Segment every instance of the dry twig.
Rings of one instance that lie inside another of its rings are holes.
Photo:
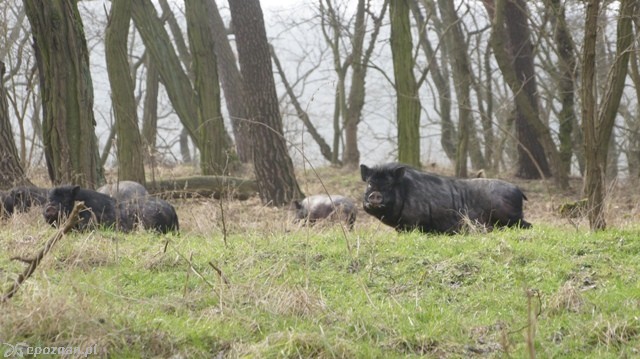
[[[69,216],[64,224],[53,237],[46,242],[44,247],[38,252],[34,258],[13,257],[12,260],[18,260],[27,264],[27,266],[21,275],[20,274],[12,286],[3,296],[1,302],[5,302],[15,295],[22,283],[28,279],[32,275],[43,258],[64,235],[73,229],[79,220],[79,213],[86,208],[83,202],[77,202]]]

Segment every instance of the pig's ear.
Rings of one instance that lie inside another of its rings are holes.
[[[80,186],[74,186],[72,189],[72,194],[74,198],[76,197],[80,189]]]
[[[399,180],[404,176],[406,167],[402,166],[404,167],[399,167],[393,170],[393,176],[394,180],[398,181]]]
[[[294,203],[296,209],[298,210],[302,208],[302,206],[300,202],[301,201],[296,200],[292,202]]]
[[[371,172],[370,168],[363,164],[361,164],[360,167],[362,181],[366,181],[369,176],[370,178],[370,172]]]

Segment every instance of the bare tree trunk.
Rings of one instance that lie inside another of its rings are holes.
[[[447,46],[450,51],[450,57],[452,69],[454,86],[458,105],[458,142],[456,154],[455,169],[455,175],[461,177],[468,177],[467,162],[470,132],[472,128],[471,100],[470,96],[471,86],[471,72],[467,49],[462,45],[466,42],[463,35],[459,19],[455,11],[455,5],[453,0],[438,0],[439,7],[443,18],[443,22],[450,25],[449,29],[444,35],[447,42]]]
[[[360,122],[365,101],[365,81],[367,65],[374,48],[379,31],[389,0],[385,0],[379,17],[374,18],[374,25],[370,39],[368,48],[364,52],[364,38],[366,33],[365,18],[365,12],[368,10],[364,0],[358,0],[352,45],[351,62],[352,67],[351,86],[347,101],[347,106],[343,126],[345,134],[345,147],[343,153],[343,165],[354,168],[359,165],[360,155],[358,148],[357,139],[358,124]]]
[[[187,1],[185,3],[189,42],[192,53],[195,91],[198,108],[199,131],[201,139],[200,156],[200,167],[204,175],[224,174],[227,169],[227,157],[225,153],[225,128],[221,112],[220,84],[218,79],[217,64],[214,41],[211,35],[213,31],[211,20],[214,3],[207,1]]]
[[[24,170],[20,161],[14,139],[9,116],[8,107],[4,85],[1,80],[4,76],[5,72],[5,64],[0,60],[0,189],[7,189],[17,185],[31,185],[31,182],[26,178]]]
[[[553,165],[559,162],[557,149],[551,137],[550,130],[539,118],[536,83],[533,71],[533,57],[526,12],[526,3],[522,0],[488,0],[484,0],[484,4],[492,19],[492,33],[490,43],[501,72],[514,95],[517,113],[516,118],[516,134],[518,141],[518,166],[517,175],[524,178],[539,178],[551,175],[551,167],[548,162],[546,153],[551,157]]]
[[[145,61],[147,72],[145,82],[145,89],[142,128],[142,136],[145,147],[145,159],[147,163],[153,165],[156,152],[157,123],[158,121],[158,106],[159,84],[159,74],[156,66],[147,53]]]
[[[215,50],[217,57],[218,70],[225,99],[226,106],[230,116],[235,142],[236,152],[240,161],[244,163],[248,163],[252,161],[251,154],[251,142],[247,120],[248,118],[248,112],[244,94],[242,87],[242,78],[236,60],[234,53],[227,37],[227,32],[214,0],[210,0],[213,4],[213,11],[211,19],[213,28],[212,34],[215,44]]]
[[[342,133],[341,118],[346,116],[347,111],[346,88],[346,76],[353,59],[349,57],[343,61],[341,55],[341,24],[330,0],[323,0],[319,0],[319,10],[321,18],[321,30],[326,42],[331,49],[334,69],[338,77],[335,89],[333,119],[332,164],[342,164],[339,158]],[[326,1],[326,7],[323,3]]]
[[[152,3],[148,0],[132,0],[132,17],[145,45],[147,54],[157,67],[161,81],[176,112],[189,135],[195,141],[197,148],[199,146],[197,106],[190,80],[181,67],[180,60],[171,45],[171,41],[160,20]]]
[[[259,0],[247,0],[243,1],[233,1],[229,3],[236,36],[236,42],[245,92],[247,99],[251,123],[251,133],[253,141],[253,149],[254,169],[261,199],[264,204],[281,206],[303,197],[302,193],[296,180],[292,161],[287,151],[286,143],[283,135],[282,122],[280,115],[263,15]]]
[[[134,85],[128,60],[127,50],[128,34],[131,15],[131,3],[127,1],[116,1],[111,4],[111,9],[105,39],[105,48],[107,68],[110,83],[117,138],[118,180],[129,180],[145,184],[145,177],[143,155],[143,147],[138,125],[136,100],[134,94]]]
[[[574,83],[576,62],[574,51],[575,47],[570,33],[567,27],[564,5],[561,5],[559,0],[551,0],[550,2],[552,13],[552,22],[554,30],[554,38],[556,43],[558,56],[558,69],[560,73],[558,80],[558,92],[559,100],[562,106],[559,117],[559,157],[560,163],[556,170],[559,176],[563,178],[568,178],[571,166],[571,160],[573,152],[573,126],[576,116],[574,107],[575,103],[574,99],[575,95]],[[568,181],[561,181],[561,186],[565,188],[568,187]]]
[[[177,54],[184,67],[189,74],[190,79],[193,75],[192,62],[192,57],[186,43],[181,29],[167,0],[159,0],[159,4],[162,10],[162,20],[166,21],[173,38],[173,44],[175,44]]]
[[[88,54],[82,23],[75,1],[54,0],[43,2],[35,0],[24,0],[25,9],[30,22],[35,44],[43,102],[43,127],[45,154],[50,177],[54,184],[70,183],[89,188],[99,185],[104,179],[102,169],[99,165],[99,159],[93,110],[93,93]]]
[[[278,73],[294,108],[296,109],[296,113],[307,129],[313,140],[318,144],[321,153],[326,160],[331,161],[334,157],[330,147],[319,133],[311,121],[307,112],[303,109],[286,77],[280,62],[272,46],[270,46],[270,52]]]
[[[409,12],[408,0],[390,0],[391,31],[391,47],[394,71],[397,108],[397,120],[398,161],[420,168],[420,117],[421,107],[418,95],[418,88],[414,74],[413,48]]]
[[[188,164],[192,163],[193,159],[189,148],[189,141],[190,137],[186,127],[183,127],[179,137],[179,142],[181,157],[183,162]]]
[[[589,205],[588,214],[591,230],[605,230],[606,224],[604,213],[605,179],[609,142],[621,96],[624,88],[630,53],[629,49],[633,43],[632,17],[636,14],[636,0],[622,0],[620,4],[619,17],[617,29],[616,56],[610,72],[604,95],[598,108],[595,93],[595,68],[597,28],[598,15],[600,4],[600,0],[590,0],[587,4],[587,16],[585,24],[585,36],[583,49],[582,86],[582,111],[586,160],[585,184],[584,188],[587,196]]]
[[[411,7],[419,29],[419,43],[427,58],[428,70],[438,93],[439,110],[439,114],[441,130],[440,142],[445,153],[450,161],[455,161],[456,155],[456,145],[457,131],[451,117],[451,93],[450,84],[448,80],[448,71],[446,66],[440,66],[436,54],[428,37],[427,25],[421,12],[417,4],[417,0],[413,0]],[[421,0],[428,13],[432,14],[436,12],[434,1]],[[432,20],[436,31],[439,35],[443,30],[442,23],[434,16]],[[446,48],[444,45],[441,52],[443,61],[448,58]]]

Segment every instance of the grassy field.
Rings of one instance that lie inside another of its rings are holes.
[[[94,347],[102,357],[249,357],[394,358],[415,357],[454,358],[464,357],[559,358],[627,358],[640,356],[640,219],[638,204],[624,195],[608,203],[609,230],[591,234],[583,220],[571,223],[553,214],[559,203],[573,195],[551,193],[543,183],[518,183],[529,196],[524,217],[535,225],[532,230],[471,231],[466,235],[437,236],[414,233],[398,234],[360,211],[354,231],[349,232],[337,223],[304,228],[292,223],[292,211],[261,206],[256,197],[242,202],[201,199],[174,200],[181,222],[182,234],[163,236],[142,232],[123,234],[106,231],[73,233],[61,239],[11,301],[1,304],[0,327],[0,353],[21,342],[33,347]],[[5,291],[26,266],[10,257],[32,257],[56,231],[48,227],[38,211],[15,215],[0,226],[0,283]],[[358,198],[363,188],[357,174],[326,170],[319,175],[329,190]],[[314,175],[299,176],[306,194],[320,193],[321,187]]]

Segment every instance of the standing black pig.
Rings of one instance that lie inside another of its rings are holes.
[[[52,225],[59,225],[62,218],[68,216],[71,212],[76,201],[83,201],[87,209],[80,212],[80,220],[75,227],[80,230],[86,230],[98,226],[126,231],[130,231],[133,226],[133,216],[127,215],[126,211],[121,211],[115,200],[108,195],[87,189],[83,189],[78,186],[69,185],[52,188],[48,194],[48,200],[44,210],[44,217],[47,222]]]
[[[144,201],[139,203],[139,219],[144,229],[150,229],[160,233],[177,232],[179,231],[179,223],[177,214],[174,207],[166,201],[155,197],[147,197]]]
[[[357,216],[356,211],[356,207],[354,201],[341,195],[314,195],[305,198],[301,201],[294,201],[296,209],[296,220],[301,220],[306,223],[313,224],[317,221],[322,219],[329,218],[335,220],[341,220],[347,223],[350,229],[352,229]]]
[[[362,180],[367,183],[363,205],[365,211],[399,231],[418,229],[424,232],[443,233],[456,233],[462,228],[463,216],[491,228],[504,226],[528,228],[532,225],[523,219],[523,202],[526,198],[522,191],[514,185],[501,180],[480,178],[468,179],[450,178],[422,172],[403,164],[391,163],[371,168],[364,165],[360,165]]]

